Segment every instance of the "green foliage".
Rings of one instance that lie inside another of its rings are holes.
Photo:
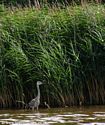
[[[42,102],[46,101],[53,106],[57,106],[72,105],[77,105],[81,102],[85,104],[105,104],[104,96],[105,97],[104,91],[105,91],[104,87],[105,77],[104,79],[105,69],[105,27],[105,23],[104,13],[105,11],[104,6],[87,5],[87,6],[83,8],[81,6],[69,7],[64,8],[66,9],[52,8],[54,9],[49,8],[34,9],[36,8],[20,8],[13,11],[9,11],[5,10],[4,16],[1,16],[0,28],[0,32],[1,50],[1,57],[0,55],[1,62],[1,66],[0,75],[2,76],[0,81],[1,96],[4,100],[2,101],[1,106],[4,104],[9,107],[13,104],[16,106],[16,100],[28,100],[37,94],[36,87],[36,81],[39,80],[44,81],[46,84],[41,87],[41,96]],[[5,97],[8,93],[8,98]]]

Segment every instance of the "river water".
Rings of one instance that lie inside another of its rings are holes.
[[[77,107],[63,108],[59,108],[43,109],[39,109],[39,111],[25,110],[0,110],[0,125],[105,125],[105,106],[93,106],[89,107]]]

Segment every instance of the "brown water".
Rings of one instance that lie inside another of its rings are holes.
[[[105,106],[93,106],[89,107],[77,107],[63,108],[45,109],[41,109],[37,112],[38,111],[24,110],[0,110],[0,125],[105,125]]]

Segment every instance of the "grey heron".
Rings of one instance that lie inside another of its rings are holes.
[[[37,107],[37,111],[40,104],[40,90],[39,86],[44,83],[40,82],[42,81],[37,81],[37,89],[38,93],[36,98],[32,99],[28,104],[29,108],[32,108],[33,111],[35,107],[36,109]]]

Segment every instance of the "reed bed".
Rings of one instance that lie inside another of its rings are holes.
[[[41,88],[41,106],[45,106],[44,105],[45,100],[51,107],[78,105],[103,104],[105,104],[105,45],[105,9],[104,5],[99,5],[87,4],[83,6],[67,6],[63,8],[57,7],[52,7],[47,6],[39,8],[32,7],[18,8],[14,7],[10,8],[6,8],[1,5],[0,8],[0,47],[1,45],[0,54],[0,108],[13,107],[21,107],[23,106],[15,101],[18,100],[27,102],[37,95],[36,85],[36,81],[39,80],[45,83]]]

